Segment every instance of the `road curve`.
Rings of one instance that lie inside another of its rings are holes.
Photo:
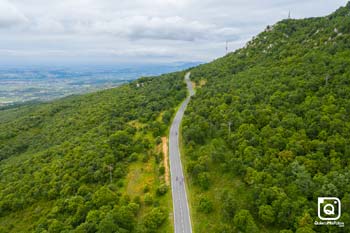
[[[183,118],[184,112],[189,102],[191,97],[194,93],[191,81],[190,80],[190,72],[185,74],[185,79],[189,93],[189,95],[181,105],[177,112],[170,129],[169,140],[169,153],[170,165],[171,179],[172,193],[174,216],[174,233],[192,233],[191,221],[190,217],[189,206],[186,192],[184,175],[181,162],[179,146],[179,130],[182,118]]]

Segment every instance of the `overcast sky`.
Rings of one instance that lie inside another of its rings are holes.
[[[113,63],[124,62],[128,63],[143,62],[209,61],[225,54],[225,40],[230,41],[229,46],[231,50],[241,47],[253,36],[263,30],[265,27],[287,17],[290,9],[292,18],[300,18],[326,15],[346,4],[347,0],[195,0],[0,0],[0,63],[51,63],[60,64],[73,62],[82,63],[86,62],[95,63]]]

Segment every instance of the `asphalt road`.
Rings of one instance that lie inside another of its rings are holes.
[[[169,140],[169,150],[170,168],[171,176],[172,196],[173,200],[174,220],[174,233],[192,233],[191,222],[189,208],[185,185],[185,181],[181,162],[179,146],[179,129],[186,107],[189,102],[191,97],[194,93],[190,79],[190,73],[185,74],[185,79],[189,93],[189,95],[182,104],[179,109],[172,123],[170,131]]]

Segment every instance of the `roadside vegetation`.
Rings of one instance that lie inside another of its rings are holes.
[[[179,72],[158,77],[142,78],[134,82],[112,89],[86,95],[74,96],[43,104],[32,104],[0,110],[0,232],[99,232],[103,233],[114,232],[172,232],[172,210],[171,193],[165,179],[161,137],[166,135],[171,118],[177,106],[186,97],[186,89],[183,81],[184,73]]]
[[[188,186],[194,232],[227,233],[235,232],[250,233],[260,232],[277,233],[349,232],[350,213],[350,3],[329,16],[299,20],[287,19],[267,28],[244,47],[210,63],[190,69],[196,91],[186,111],[181,128],[182,152]],[[144,78],[117,88],[80,96],[73,96],[47,103],[35,103],[0,109],[0,232],[101,232],[141,233],[172,232],[172,205],[162,147],[177,106],[187,96],[183,79],[185,71],[156,77]],[[345,222],[345,228],[330,226],[315,226],[313,221],[317,220],[317,197],[335,196],[342,200],[342,215],[339,221]]]
[[[350,3],[329,16],[299,20],[288,19],[271,26],[248,43],[247,46],[213,62],[191,69],[191,79],[196,82],[197,90],[186,111],[182,128],[182,134],[185,165],[189,180],[194,232],[244,232],[248,233],[261,232],[300,233],[323,232],[348,232],[350,220],[350,175],[349,171],[350,143]],[[342,215],[339,221],[345,222],[345,228],[330,226],[315,226],[313,222],[317,220],[317,197],[337,196],[342,202]]]

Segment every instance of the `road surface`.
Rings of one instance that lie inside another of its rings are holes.
[[[174,233],[192,233],[191,222],[190,217],[189,206],[187,197],[186,193],[185,182],[180,156],[179,143],[179,129],[184,112],[189,102],[191,97],[194,93],[190,79],[190,73],[186,73],[185,79],[189,93],[189,95],[182,104],[179,109],[172,123],[170,131],[169,140],[169,153],[170,165],[171,179],[172,193],[174,216]]]

